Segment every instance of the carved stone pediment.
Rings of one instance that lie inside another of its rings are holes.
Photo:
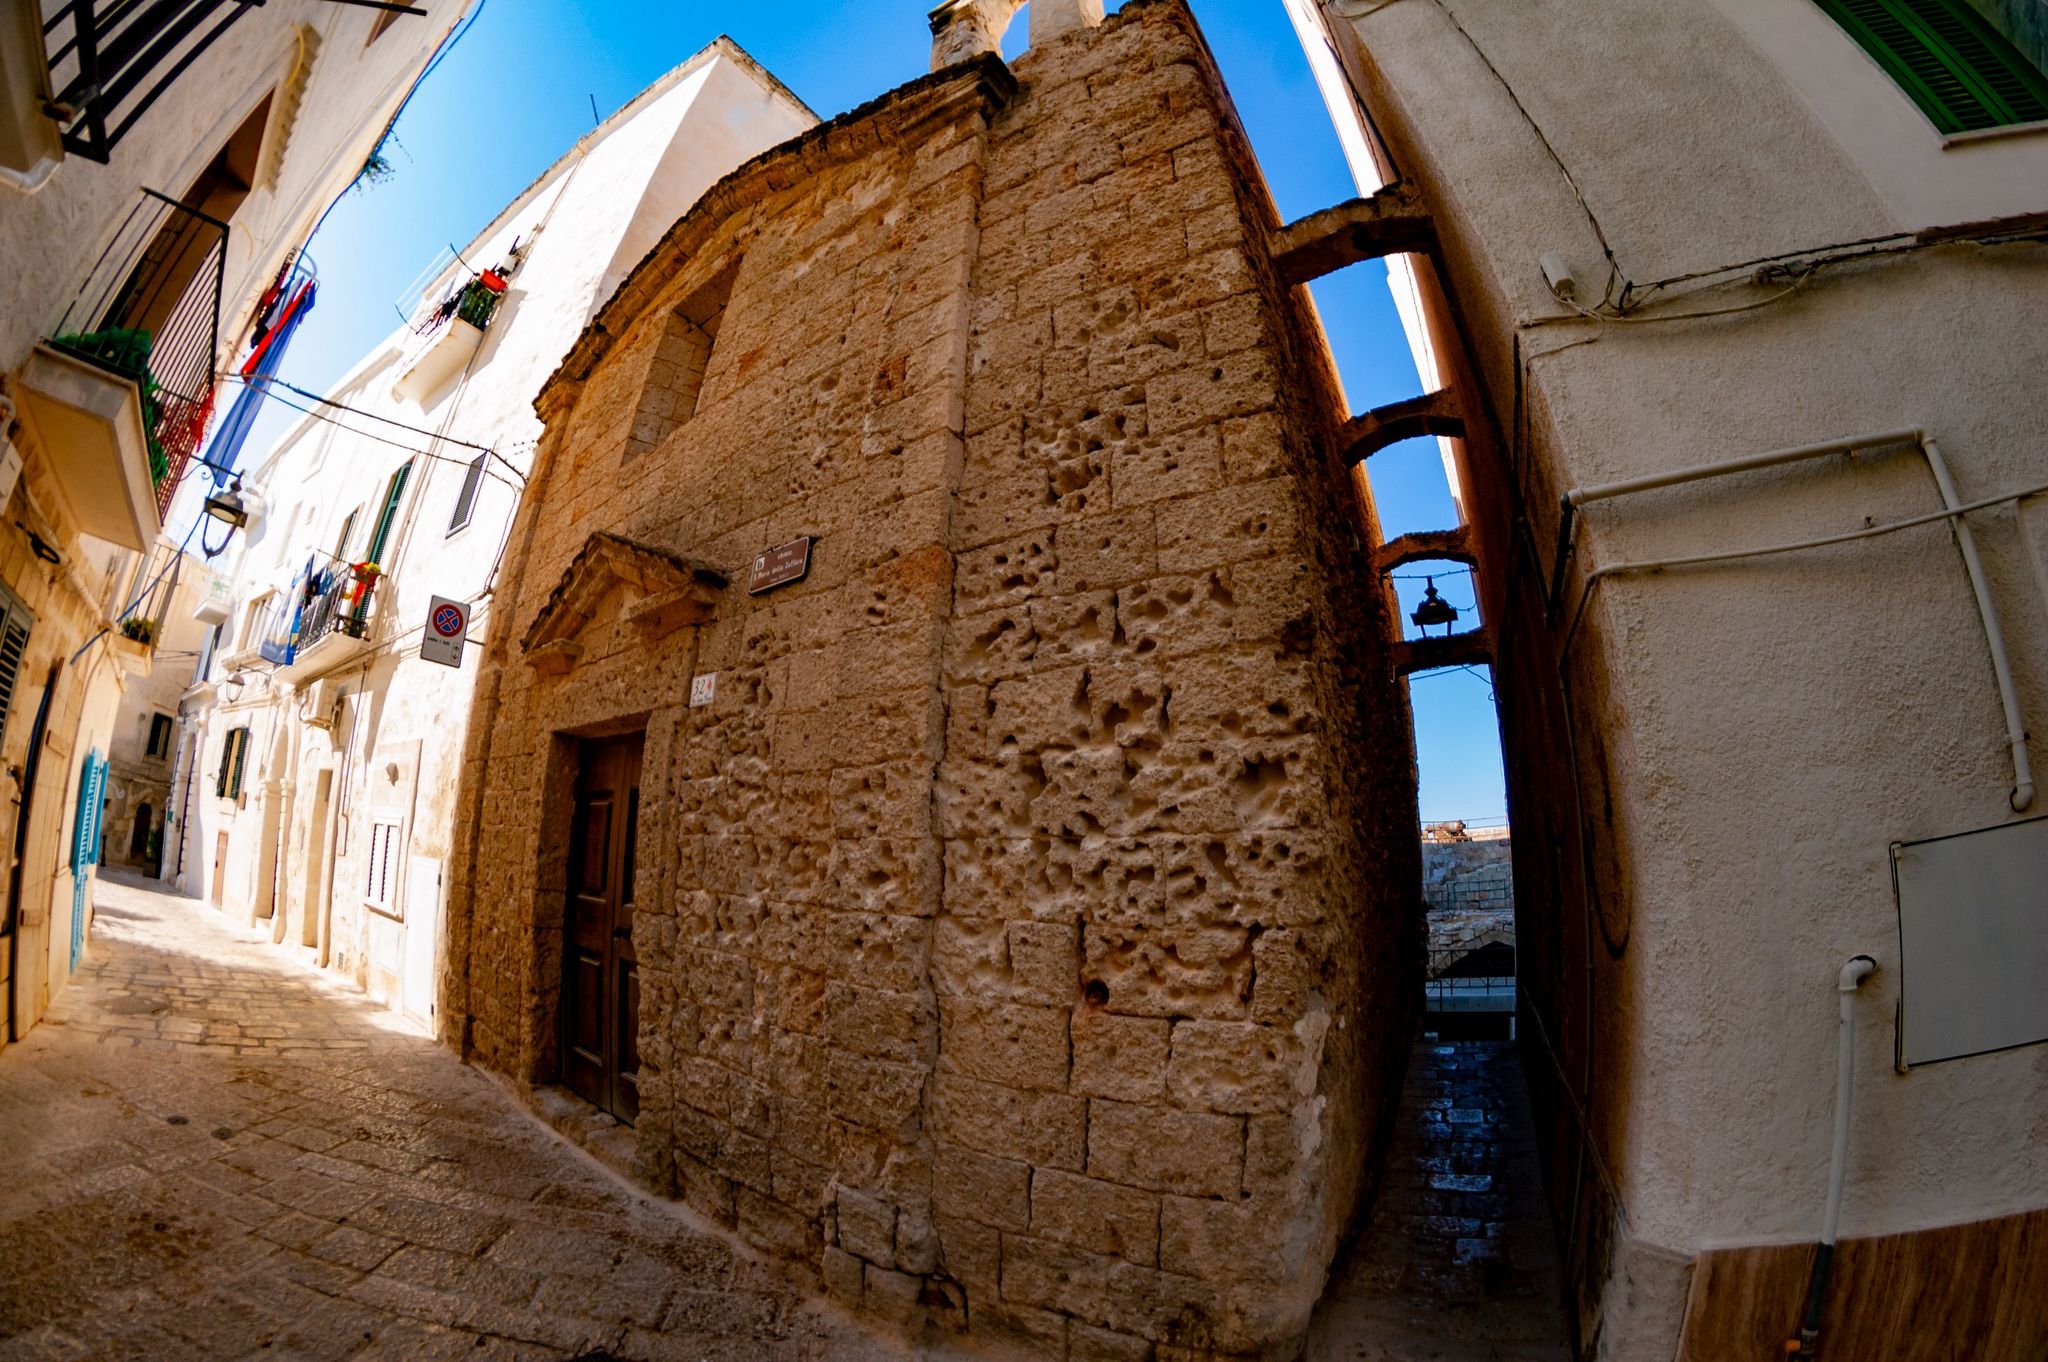
[[[526,634],[521,645],[530,665],[544,674],[560,674],[574,667],[585,651],[578,638],[614,590],[627,593],[622,616],[650,639],[711,619],[729,579],[722,571],[660,548],[606,532],[593,533],[566,570]]]

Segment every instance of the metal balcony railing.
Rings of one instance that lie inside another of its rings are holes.
[[[60,123],[63,145],[73,153],[105,164],[114,148],[157,99],[229,28],[262,0],[67,0],[42,0],[43,32],[53,94],[44,111]]]
[[[369,600],[376,581],[360,582],[351,566],[321,555],[310,562],[289,593],[272,608],[269,625],[260,634],[259,656],[281,667],[290,667],[318,642],[335,633],[359,640],[367,636]]]
[[[213,405],[228,225],[154,190],[144,190],[53,331],[53,345],[132,381],[141,389],[143,418],[161,521],[185,467],[202,442]]]

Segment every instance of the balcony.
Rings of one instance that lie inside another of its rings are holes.
[[[42,0],[42,30],[51,95],[42,111],[57,123],[65,150],[105,164],[115,147],[157,100],[226,30],[256,6],[246,0],[89,0]]]
[[[203,440],[213,402],[227,225],[156,192],[145,189],[45,343],[36,348],[20,374],[21,411],[43,449],[65,507],[82,531],[141,553],[154,541],[184,468]]]
[[[424,409],[444,387],[467,367],[479,349],[508,285],[504,276],[489,270],[453,284],[438,303],[425,310],[415,329],[416,338],[404,356],[402,373],[392,390],[395,397],[415,402]]]
[[[274,608],[258,649],[259,657],[273,665],[278,680],[297,685],[356,659],[369,650],[370,600],[377,578],[322,556],[310,564],[291,590]]]

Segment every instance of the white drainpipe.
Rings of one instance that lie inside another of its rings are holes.
[[[1844,1195],[1854,1073],[1855,1025],[1854,998],[1861,985],[1878,966],[1868,955],[1859,955],[1844,963],[1839,974],[1838,1078],[1828,1188],[1821,1238],[1816,1254],[1803,1321],[1798,1338],[1787,1349],[1800,1360],[1818,1357],[1817,1343]]]

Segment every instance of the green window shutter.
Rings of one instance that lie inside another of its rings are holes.
[[[396,469],[388,481],[386,495],[375,526],[366,560],[384,566],[384,555],[396,516],[412,467],[411,461]]]
[[[228,793],[230,798],[239,798],[242,793],[245,761],[251,730],[246,726],[235,731],[234,759]]]
[[[2048,119],[2048,77],[1963,0],[1817,0],[1821,7],[1878,62],[1944,135]]]
[[[217,776],[216,792],[219,797],[238,798],[241,792],[245,757],[250,731],[246,726],[230,730],[223,745],[221,763]]]

